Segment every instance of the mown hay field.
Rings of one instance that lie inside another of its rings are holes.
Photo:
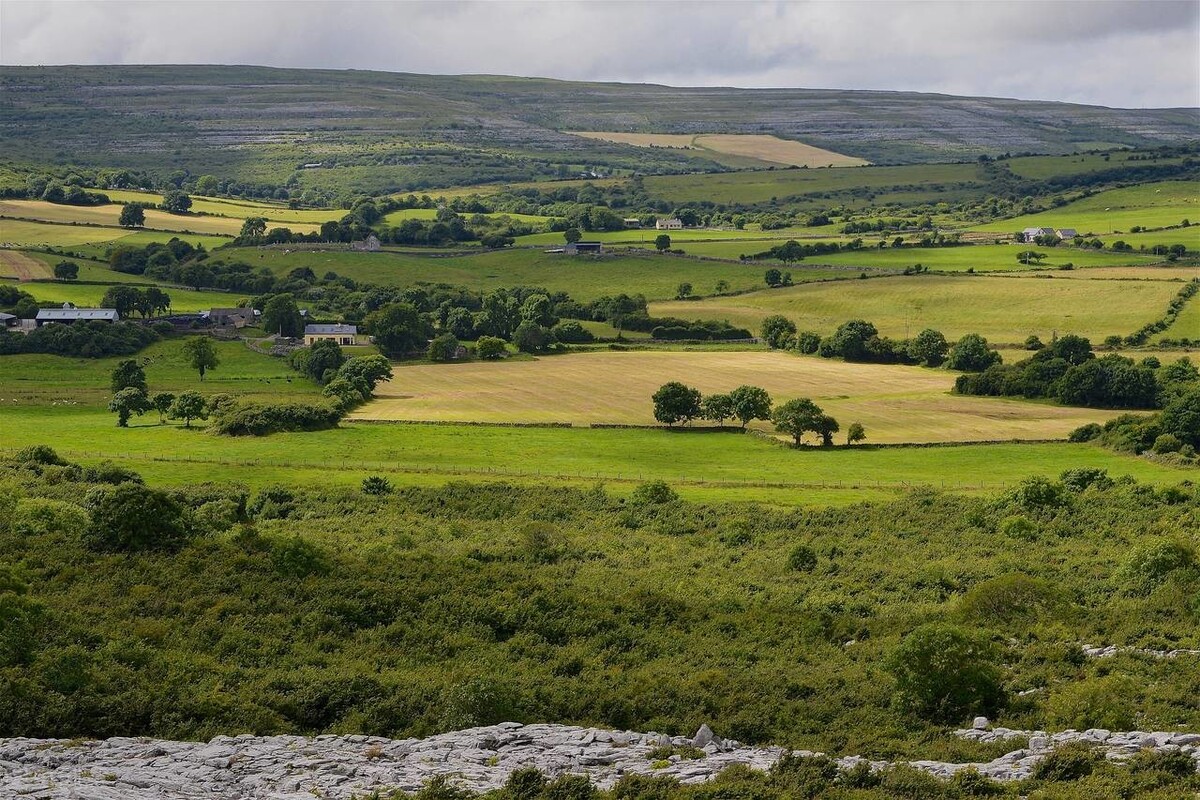
[[[587,138],[642,147],[661,147],[687,149],[748,158],[768,163],[791,166],[826,167],[857,166],[866,165],[867,161],[791,140],[764,134],[657,134],[589,131],[572,133]]]
[[[96,408],[61,404],[13,405],[0,396],[0,425],[4,426],[3,447],[11,450],[47,442],[47,430],[57,451],[69,459],[93,464],[106,458],[135,469],[155,483],[181,484],[215,480],[242,482],[254,487],[280,482],[356,485],[368,474],[383,474],[397,485],[439,485],[456,480],[545,484],[558,482],[584,486],[601,482],[623,494],[642,481],[661,478],[692,499],[764,501],[781,505],[821,506],[877,499],[890,492],[924,484],[961,492],[997,491],[1033,474],[1054,475],[1074,467],[1095,467],[1155,484],[1174,484],[1194,474],[1088,444],[1047,443],[883,448],[865,446],[796,450],[737,433],[632,429],[512,428],[489,426],[348,423],[335,430],[254,437],[216,437],[199,428],[190,431],[177,424],[159,425],[155,413],[131,420],[129,429],[117,429],[113,415]]]
[[[873,322],[883,335],[899,338],[915,335],[925,328],[935,328],[951,339],[973,332],[983,334],[992,344],[1021,343],[1031,334],[1046,340],[1055,332],[1085,335],[1097,343],[1110,335],[1126,335],[1161,317],[1181,284],[1168,281],[1061,280],[1028,276],[960,276],[893,277],[811,284],[687,302],[674,301],[654,302],[649,310],[655,315],[725,320],[757,331],[766,315],[781,314],[793,320],[800,329],[829,334],[848,319],[863,319]]]
[[[76,264],[79,269],[77,280],[81,281],[113,283],[137,283],[148,282],[141,276],[129,275],[111,270],[105,265],[84,259],[66,257],[56,254],[10,250],[0,250],[0,278],[16,279],[20,281],[41,280],[53,280],[53,265],[65,260]]]
[[[116,204],[97,206],[73,206],[56,204],[38,200],[0,200],[0,216],[37,220],[55,223],[78,223],[87,225],[118,226],[123,206]],[[188,214],[182,215],[172,214],[156,209],[145,209],[145,228],[170,231],[186,231],[209,234],[221,234],[235,236],[240,233],[244,218],[195,215]],[[294,222],[285,224],[295,232],[310,233],[319,229],[319,224],[308,222]],[[119,231],[128,229],[115,228]]]
[[[319,224],[325,221],[339,219],[347,213],[344,209],[290,209],[286,205],[242,199],[222,198],[190,195],[192,201],[191,212],[238,218],[263,217],[269,221],[288,225],[296,223],[312,223]],[[108,196],[114,201],[123,203],[132,202],[159,204],[164,199],[161,193],[126,190],[92,189]]]
[[[948,371],[889,365],[867,365],[774,352],[706,352],[650,351],[642,352],[600,352],[549,357],[526,361],[409,366],[397,369],[393,380],[377,389],[377,398],[353,413],[355,419],[478,422],[557,422],[584,425],[592,423],[655,425],[650,396],[664,381],[677,380],[696,387],[706,394],[727,391],[744,384],[762,386],[778,404],[797,397],[810,397],[846,426],[855,420],[866,425],[870,441],[884,443],[978,441],[1063,438],[1077,426],[1110,417],[1109,412],[992,398],[962,397],[950,394],[956,374]],[[753,427],[771,431],[770,423],[755,422]]]

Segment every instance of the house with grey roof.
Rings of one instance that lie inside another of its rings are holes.
[[[63,308],[39,309],[35,318],[35,323],[38,328],[48,324],[69,324],[79,321],[100,321],[114,323],[120,319],[117,309],[105,308],[75,308],[66,303]]]
[[[345,324],[307,324],[304,329],[304,341],[306,346],[311,346],[314,342],[322,340],[331,340],[336,342],[340,345],[355,345],[357,340],[357,326]]]
[[[1063,229],[1058,229],[1056,233],[1058,238],[1063,241],[1075,239],[1078,235],[1076,229],[1070,228],[1061,228]]]
[[[1036,238],[1044,236],[1055,236],[1055,232],[1053,228],[1047,227],[1031,227],[1023,230],[1023,239],[1025,243],[1033,243]]]

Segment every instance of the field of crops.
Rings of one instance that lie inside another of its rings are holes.
[[[1170,299],[1179,291],[1179,283],[1163,281],[1060,280],[1048,277],[963,276],[884,277],[863,281],[820,283],[689,302],[662,302],[651,304],[651,314],[721,319],[757,330],[764,316],[782,314],[794,320],[801,330],[810,329],[827,335],[848,319],[865,319],[874,323],[882,334],[899,338],[914,335],[926,327],[936,328],[952,339],[974,331],[997,343],[1019,343],[1031,334],[1047,339],[1053,332],[1081,334],[1097,342],[1109,335],[1125,335],[1162,316]]]
[[[393,381],[377,389],[377,398],[354,413],[355,419],[515,422],[605,423],[655,425],[650,397],[662,383],[674,379],[697,387],[705,394],[728,391],[745,383],[767,389],[778,404],[797,397],[811,397],[845,426],[856,420],[866,426],[871,441],[883,443],[1065,438],[1070,431],[1086,422],[1104,420],[1113,413],[1000,399],[950,395],[955,372],[899,366],[848,364],[844,362],[775,352],[646,352],[602,352],[540,358],[532,361],[413,366],[399,369]],[[770,423],[758,422],[755,428],[770,431]]]

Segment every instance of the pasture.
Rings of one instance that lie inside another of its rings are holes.
[[[663,234],[670,236],[673,248],[698,243],[744,242],[743,247],[765,249],[788,239],[810,239],[819,237],[823,240],[847,240],[851,238],[839,234],[835,226],[830,225],[817,228],[786,228],[763,232],[754,225],[742,230],[727,228],[694,228],[666,231],[652,227],[636,228],[618,231],[586,232],[583,237],[587,241],[599,241],[609,244],[632,244],[653,249],[656,237]],[[561,247],[565,241],[562,232],[545,232],[518,237],[517,245],[536,245]]]
[[[99,206],[76,206],[56,204],[38,200],[0,200],[0,216],[36,220],[54,223],[111,226],[119,230],[129,230],[117,227],[123,206],[118,204],[111,204]],[[173,214],[156,209],[145,209],[145,227],[154,230],[186,232],[235,236],[241,231],[244,218],[209,216],[197,214]],[[296,232],[309,233],[319,230],[319,223],[296,222],[286,224]]]
[[[1080,234],[1111,234],[1118,231],[1128,232],[1131,227],[1138,226],[1154,228],[1179,225],[1184,219],[1200,223],[1200,183],[1193,181],[1165,181],[1103,191],[1048,211],[972,226],[973,230],[1011,233],[1029,227],[1075,228]],[[1196,242],[1196,233],[1179,232],[1182,242],[1189,238]]]
[[[865,160],[837,153],[800,142],[763,134],[662,134],[583,131],[571,133],[581,137],[641,147],[660,147],[693,150],[700,154],[713,156],[716,161],[722,156],[733,156],[761,163],[790,166],[827,167],[859,166],[867,164]]]
[[[195,245],[202,244],[209,249],[229,242],[230,238],[223,236],[166,231],[135,230],[113,227],[49,223],[0,217],[0,246],[8,248],[69,248],[92,257],[103,257],[106,250],[119,243],[141,247],[151,242],[165,242],[173,238],[179,238]]]
[[[1062,246],[1051,248],[1037,248],[1037,252],[1045,253],[1045,258],[1034,265],[1023,264],[1017,259],[1020,251],[1030,249],[1021,245],[1007,244],[985,244],[930,248],[907,247],[882,249],[867,247],[858,250],[811,257],[800,263],[826,264],[853,267],[865,267],[899,269],[920,264],[932,270],[955,272],[976,271],[1027,271],[1033,269],[1055,269],[1071,263],[1076,267],[1121,266],[1156,263],[1163,261],[1163,257],[1136,253],[1117,253]]]
[[[114,271],[103,265],[84,259],[65,257],[61,255],[36,252],[24,252],[12,250],[0,250],[0,278],[16,279],[20,281],[41,280],[53,280],[53,266],[61,261],[68,260],[79,266],[78,281],[116,283],[140,283],[146,281],[142,276],[130,275]]]
[[[326,221],[340,219],[347,211],[340,209],[292,209],[281,203],[273,203],[246,199],[210,197],[192,194],[191,211],[195,213],[238,218],[263,217],[269,221],[269,228],[272,222],[290,226],[295,223],[312,223],[319,224]],[[126,190],[92,189],[107,195],[114,201],[123,203],[136,202],[151,204],[161,203],[163,198],[161,193]]]
[[[311,251],[247,248],[231,248],[218,254],[225,261],[244,261],[255,267],[265,266],[281,276],[298,267],[311,267],[318,276],[330,270],[356,280],[387,285],[405,286],[420,282],[454,284],[481,291],[524,285],[568,292],[574,299],[583,301],[617,293],[642,294],[649,298],[673,298],[681,281],[692,283],[696,294],[714,293],[717,282],[726,281],[732,290],[749,290],[764,285],[762,265],[690,259],[646,253],[606,254],[602,256],[572,256],[525,248],[496,251],[441,252],[385,251],[371,253],[340,250]],[[826,271],[823,276],[845,273]]]
[[[793,320],[800,329],[829,334],[848,319],[863,319],[873,322],[882,334],[900,339],[915,335],[925,328],[936,328],[952,340],[970,332],[983,334],[992,344],[1019,343],[1031,334],[1047,339],[1053,332],[1082,334],[1097,342],[1109,335],[1125,335],[1162,316],[1180,284],[1167,281],[1060,280],[1047,276],[921,276],[810,284],[690,302],[669,301],[652,303],[651,315],[681,315],[690,318],[723,319],[757,331],[764,317],[779,313]]]
[[[25,282],[19,287],[33,296],[36,300],[57,303],[69,302],[82,307],[94,307],[99,305],[104,294],[110,287],[104,284],[84,284],[65,282]],[[207,310],[213,307],[234,307],[246,295],[209,290],[198,291],[177,287],[163,287],[171,299],[173,312],[187,312]],[[152,283],[142,278],[139,282]],[[141,276],[127,276],[137,279]]]
[[[1174,323],[1166,330],[1154,337],[1152,341],[1160,341],[1164,339],[1181,339],[1185,338],[1195,341],[1200,341],[1200,297],[1193,297],[1187,301]]]
[[[865,365],[778,352],[705,352],[645,351],[584,353],[510,362],[477,362],[453,365],[415,365],[397,369],[393,380],[379,387],[375,399],[353,413],[355,419],[436,421],[655,425],[650,397],[663,382],[677,380],[697,387],[705,394],[728,391],[742,384],[758,385],[769,391],[777,404],[798,397],[810,397],[845,426],[854,421],[864,423],[871,443],[908,443],[1061,438],[1083,423],[1105,420],[1114,413],[993,398],[963,397],[950,394],[956,372],[890,365]],[[759,430],[773,430],[768,422],[753,423]]]
[[[384,474],[396,485],[438,485],[457,480],[590,485],[600,481],[624,494],[640,481],[665,479],[688,497],[706,500],[754,500],[784,505],[831,505],[874,499],[920,484],[964,492],[997,491],[1033,474],[1053,475],[1074,467],[1096,467],[1158,485],[1177,483],[1192,473],[1085,444],[1013,444],[899,448],[841,447],[830,450],[794,450],[747,435],[687,431],[349,423],[330,431],[227,438],[159,423],[155,413],[131,420],[129,429],[116,428],[113,415],[97,409],[61,404],[15,405],[3,397],[4,448],[16,449],[52,440],[60,455],[90,464],[106,458],[134,468],[154,483],[181,484],[219,478],[258,486],[275,482],[356,485],[368,474]]]

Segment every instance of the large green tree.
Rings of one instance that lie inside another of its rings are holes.
[[[93,549],[122,552],[134,552],[157,549],[174,549],[185,544],[190,535],[183,508],[165,492],[132,482],[125,482],[100,494],[91,511],[91,525],[84,539]]]
[[[144,391],[136,387],[123,388],[114,394],[109,403],[108,410],[118,415],[117,427],[128,427],[128,422],[132,414],[141,415],[152,408],[151,404]]]
[[[144,369],[138,361],[133,359],[126,359],[119,361],[111,374],[111,390],[115,393],[127,388],[135,388],[144,393],[148,391],[147,381]]]
[[[432,332],[432,327],[426,318],[410,303],[394,303],[367,316],[366,322],[375,343],[382,353],[390,358],[400,358],[416,353],[425,351]]]
[[[134,202],[132,203],[126,203],[122,208],[119,218],[119,225],[123,227],[139,227],[145,225],[145,216],[144,205]]]
[[[755,420],[766,420],[770,418],[772,405],[771,399],[766,390],[755,386],[743,385],[736,388],[729,393],[731,410],[734,418],[738,419],[743,430],[749,422]]]
[[[205,399],[198,391],[185,391],[175,398],[170,407],[169,414],[172,419],[183,419],[186,427],[190,428],[190,422],[194,419],[208,419],[208,405]]]
[[[299,337],[303,331],[303,318],[293,295],[285,293],[272,296],[266,303],[262,311],[262,326],[268,333],[286,337]]]
[[[763,320],[761,328],[762,339],[773,349],[789,349],[795,344],[796,324],[783,315],[770,315]]]
[[[192,201],[189,195],[181,191],[171,191],[164,194],[161,204],[162,208],[167,211],[174,214],[185,214],[191,207]]]
[[[798,398],[788,401],[775,409],[770,415],[776,431],[793,436],[795,445],[801,445],[804,434],[810,432],[821,432],[823,410],[810,399],[806,398]]]
[[[701,394],[699,390],[679,382],[668,382],[660,387],[652,396],[654,417],[658,421],[671,426],[680,422],[685,424],[701,415]]]
[[[966,632],[956,627],[942,623],[933,623],[916,628],[888,657],[886,665],[896,680],[897,698],[902,706],[929,720],[942,723],[953,723],[972,713],[990,713],[997,710],[1003,699],[998,653],[983,636]]]
[[[203,381],[208,370],[216,368],[220,362],[213,340],[207,336],[193,336],[184,342],[182,348],[184,355],[191,367],[197,370],[201,381]]]

